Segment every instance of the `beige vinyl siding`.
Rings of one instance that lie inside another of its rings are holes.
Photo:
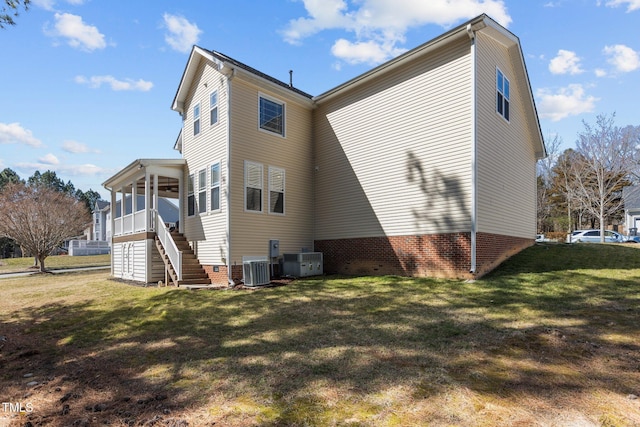
[[[230,233],[232,241],[231,260],[232,264],[241,264],[243,256],[267,256],[269,239],[280,239],[280,253],[298,252],[303,248],[313,249],[313,178],[311,105],[303,105],[281,93],[272,92],[236,77],[232,81],[231,163],[231,190]],[[260,93],[285,103],[285,137],[259,130],[258,102]],[[246,161],[262,164],[262,212],[245,211],[244,167]],[[270,214],[268,201],[269,166],[285,170],[285,214]]]
[[[226,221],[226,183],[227,169],[226,165],[227,153],[227,103],[228,99],[226,77],[216,70],[214,64],[201,59],[193,84],[188,93],[185,103],[186,116],[182,133],[183,143],[183,156],[187,163],[183,179],[184,194],[182,207],[184,216],[184,232],[202,264],[209,265],[226,264],[227,252]],[[194,195],[197,203],[199,187],[199,171],[206,170],[206,211],[198,214],[198,206],[194,216],[187,216],[187,200],[186,196],[188,175],[193,174],[195,179]],[[210,167],[215,163],[220,163],[220,210],[212,213],[210,194]],[[218,121],[214,126],[210,122],[210,93],[217,89]],[[200,102],[200,134],[193,136],[193,106]]]
[[[506,47],[487,35],[480,33],[477,38],[478,62],[477,67],[478,113],[477,139],[478,189],[477,218],[478,231],[483,232],[527,238],[535,237],[536,198],[535,155],[529,125],[526,121],[524,103],[529,102],[526,90],[526,82],[519,78],[519,58],[514,51],[512,57]],[[508,122],[496,112],[496,66],[500,69],[510,81],[510,121]]]
[[[467,231],[470,227],[472,106],[471,97],[471,68],[469,40],[463,38],[446,48],[433,52],[427,57],[420,58],[357,89],[348,91],[326,101],[321,100],[315,113],[316,161],[316,240],[324,239],[422,234]]]

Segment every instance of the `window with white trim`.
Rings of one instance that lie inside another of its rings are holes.
[[[200,132],[200,105],[199,103],[194,106],[193,111],[193,121],[194,135],[198,135]]]
[[[206,169],[201,169],[198,174],[198,213],[203,213],[207,211],[207,188],[206,173]]]
[[[499,69],[497,69],[496,78],[496,109],[497,113],[501,115],[505,120],[509,121],[510,113],[510,86],[509,81]]]
[[[211,166],[210,171],[210,187],[211,211],[215,211],[220,209],[220,163],[216,163]]]
[[[215,125],[218,121],[218,95],[217,91],[215,91],[210,94],[210,125]]]
[[[195,205],[194,182],[194,175],[190,174],[188,178],[187,189],[187,216],[195,216]]]
[[[247,211],[262,212],[262,199],[263,177],[263,164],[248,161],[245,161],[245,208]]]
[[[260,129],[274,133],[284,137],[285,133],[285,103],[260,95],[259,100],[259,125]]]
[[[284,214],[285,190],[285,169],[274,167],[269,167],[269,213]]]

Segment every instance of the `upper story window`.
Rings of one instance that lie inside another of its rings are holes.
[[[285,103],[260,95],[259,102],[259,128],[274,133],[284,137],[285,133]]]
[[[188,178],[187,189],[187,216],[195,216],[195,205],[194,182],[194,175],[190,174]]]
[[[193,119],[194,135],[198,135],[200,132],[200,105],[199,103],[194,106],[193,111]]]
[[[211,211],[220,210],[220,163],[216,163],[210,167],[210,183],[211,187],[210,191],[211,195]]]
[[[269,167],[269,213],[284,214],[285,188],[285,170],[277,167]]]
[[[210,125],[215,125],[218,121],[218,95],[217,91],[215,91],[210,94]]]
[[[263,164],[248,161],[245,161],[245,208],[247,211],[262,212],[262,199],[263,177]]]
[[[505,120],[509,121],[510,113],[510,86],[509,81],[499,69],[497,69],[496,84],[496,109],[497,113],[501,115]]]
[[[198,213],[202,213],[206,212],[207,208],[207,195],[206,169],[201,169],[198,174]]]

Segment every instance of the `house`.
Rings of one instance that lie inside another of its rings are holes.
[[[628,186],[623,188],[624,214],[624,222],[627,235],[632,235],[634,236],[639,235],[638,232],[640,225],[640,186]]]
[[[162,258],[175,258],[168,268],[176,283],[187,283],[185,262],[168,252],[181,253],[205,273],[204,280],[222,283],[243,278],[243,263],[260,258],[275,267],[283,253],[323,252],[325,272],[351,274],[387,274],[473,278],[485,274],[508,257],[533,244],[536,233],[536,161],[546,154],[519,39],[484,14],[323,94],[313,96],[220,53],[194,46],[171,107],[182,116],[183,126],[175,145],[181,159],[138,159],[104,183],[115,205],[117,197],[143,195],[146,202],[113,219],[113,276],[145,281],[161,280],[164,268]],[[179,233],[167,233],[156,210],[158,197],[172,197],[180,201]]]
[[[88,240],[103,241],[110,241],[110,203],[103,200],[97,200],[92,213],[93,219],[91,236]]]

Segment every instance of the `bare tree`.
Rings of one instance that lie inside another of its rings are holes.
[[[573,174],[575,181],[577,193],[587,211],[600,220],[601,242],[604,242],[604,232],[607,219],[621,208],[623,203],[622,194],[622,188],[630,183],[629,178],[635,167],[636,141],[628,137],[627,133],[614,124],[615,113],[609,117],[602,115],[597,116],[595,128],[583,121],[584,131],[579,134],[576,143],[576,151],[582,156],[582,161],[573,163]]]
[[[67,239],[80,235],[91,222],[91,218],[84,203],[69,195],[44,187],[32,187],[19,183],[9,183],[0,194],[0,235],[12,239],[39,260],[41,272],[45,272],[45,259],[61,244]]]
[[[553,189],[554,173],[554,167],[559,157],[559,151],[562,144],[562,138],[556,135],[545,138],[547,153],[547,157],[538,161],[537,166],[537,206],[538,232],[545,232],[545,227],[552,215],[554,205],[551,202],[551,198]]]

